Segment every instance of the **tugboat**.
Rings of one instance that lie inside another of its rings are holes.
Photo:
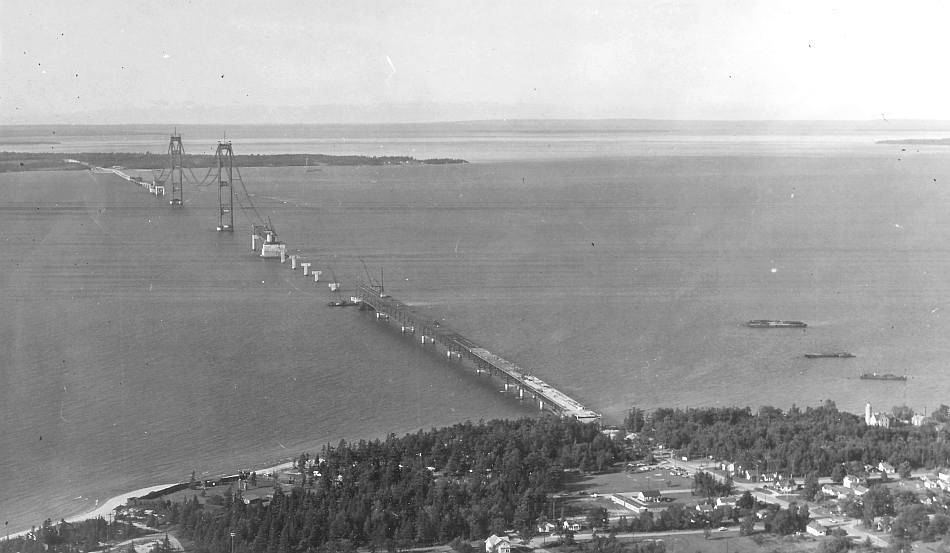
[[[826,353],[806,353],[803,355],[807,358],[853,358],[856,356],[849,352],[828,352]]]
[[[746,323],[746,326],[754,328],[803,328],[807,327],[807,324],[801,321],[770,320],[751,320]]]
[[[874,372],[872,373],[865,373],[860,376],[861,379],[866,380],[874,380],[897,381],[907,381],[907,375],[897,375],[890,373],[878,373]]]

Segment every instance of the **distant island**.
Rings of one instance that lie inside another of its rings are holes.
[[[950,145],[950,138],[928,139],[925,138],[921,139],[896,139],[877,141],[876,144],[914,145]]]
[[[66,158],[75,159],[100,167],[120,166],[138,169],[163,169],[169,166],[167,153],[67,153],[63,152],[49,153],[0,152],[0,172],[12,172],[46,170],[79,170],[84,168],[80,165],[65,162]],[[234,156],[234,164],[239,167],[344,166],[425,165],[459,164],[468,162],[466,160],[446,158],[418,159],[407,156],[377,156],[310,154],[243,154]],[[215,156],[208,154],[185,154],[182,159],[182,167],[187,168],[204,168],[214,166],[216,162]]]

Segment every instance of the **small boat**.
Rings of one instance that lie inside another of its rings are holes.
[[[807,324],[801,321],[770,320],[751,320],[746,323],[746,326],[754,328],[803,328],[807,327]]]
[[[890,373],[878,373],[874,372],[872,373],[865,373],[860,376],[861,379],[866,380],[874,380],[897,381],[907,381],[907,375],[897,375]]]
[[[804,354],[806,358],[853,358],[856,356],[849,352],[824,352],[822,353],[806,353]]]
[[[344,299],[340,299],[338,300],[332,300],[328,302],[328,306],[333,307],[342,307],[349,306],[354,304]]]

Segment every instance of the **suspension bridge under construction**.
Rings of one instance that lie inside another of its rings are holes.
[[[385,293],[382,281],[374,281],[367,270],[368,283],[358,282],[355,294],[348,299],[341,298],[330,302],[330,306],[356,305],[362,311],[371,311],[375,319],[417,339],[420,346],[429,347],[445,357],[447,361],[472,369],[478,374],[502,381],[506,392],[523,401],[533,401],[539,409],[586,422],[599,422],[601,415],[512,362],[492,352],[448,327]],[[262,216],[252,201],[238,167],[234,167],[233,150],[230,142],[218,141],[215,155],[216,165],[209,168],[203,179],[198,179],[191,169],[187,170],[194,187],[217,185],[219,202],[217,232],[232,232],[234,228],[234,205],[235,201],[251,222],[251,251],[263,258],[276,258],[282,263],[288,262],[291,270],[301,269],[304,276],[319,282],[323,273],[301,255],[288,255],[286,245],[280,241],[272,222]],[[83,165],[96,173],[111,173],[127,181],[141,186],[155,196],[170,195],[169,204],[172,208],[183,208],[186,204],[184,196],[185,170],[182,165],[184,150],[180,136],[176,131],[170,137],[168,151],[169,164],[157,177],[150,181],[131,174],[119,167],[102,168],[72,158],[65,161]],[[341,286],[334,275],[328,284],[330,291],[339,294]],[[235,190],[235,181],[240,189]]]

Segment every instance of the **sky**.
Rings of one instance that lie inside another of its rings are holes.
[[[723,0],[590,2],[581,0],[258,1],[0,0],[0,124],[93,123],[313,123],[402,122],[512,118],[783,119],[950,119],[950,73],[943,55],[950,51],[950,5],[944,2]]]

